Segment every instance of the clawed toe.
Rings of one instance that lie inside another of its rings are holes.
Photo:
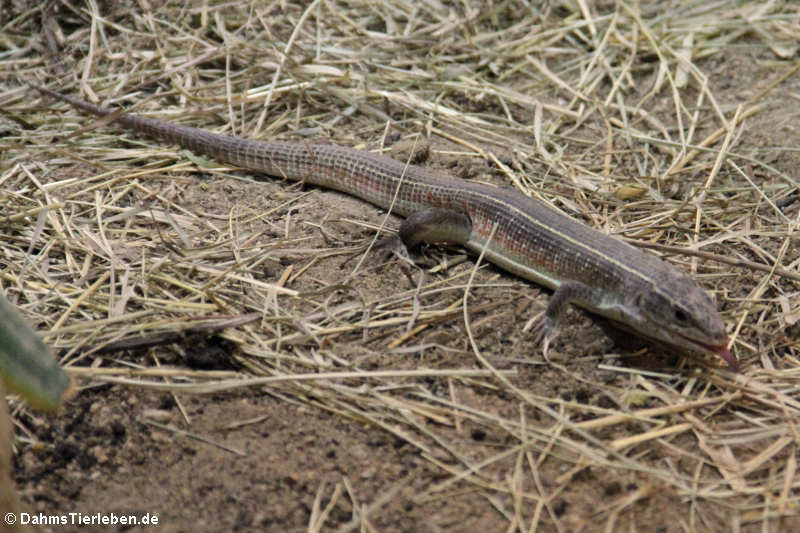
[[[551,340],[554,336],[556,330],[554,321],[543,311],[531,319],[526,325],[524,330],[530,330],[533,336],[533,340],[535,344],[541,344],[544,358],[549,362],[548,353]]]
[[[417,266],[408,249],[398,235],[394,234],[383,238],[376,242],[373,249],[380,254],[382,261],[387,261],[393,256],[405,263],[411,266]]]

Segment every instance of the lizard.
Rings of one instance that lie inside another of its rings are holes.
[[[383,155],[331,144],[250,140],[106,108],[38,85],[28,84],[41,93],[65,102],[83,112],[105,118],[137,133],[174,144],[217,161],[264,174],[344,192],[404,217],[397,239],[408,249],[423,243],[448,243],[459,245],[507,271],[554,291],[534,328],[537,342],[542,341],[545,354],[566,309],[574,304],[600,315],[648,340],[694,354],[713,353],[723,359],[734,373],[740,370],[739,362],[729,349],[725,326],[712,300],[695,279],[659,257],[581,223],[516,190],[461,180],[423,167],[409,165]]]

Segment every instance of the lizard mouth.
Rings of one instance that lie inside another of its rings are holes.
[[[718,356],[726,362],[728,367],[732,372],[739,373],[741,368],[739,362],[733,354],[728,350],[727,345],[728,340],[726,336],[723,343],[715,344],[711,344],[702,342],[688,336],[682,335],[679,331],[674,334],[695,347],[701,352],[710,352]],[[666,343],[675,342],[674,336],[672,341],[657,337],[647,335],[626,325],[621,322],[615,321],[614,323],[621,329],[627,331],[632,331],[638,335],[656,342]]]
[[[723,359],[727,363],[730,370],[736,373],[740,373],[740,365],[738,361],[732,353],[727,349],[727,345],[724,344],[716,346],[708,346],[707,349],[713,352]]]
[[[698,346],[719,356],[726,362],[730,370],[736,373],[740,372],[740,364],[733,354],[728,349],[726,343],[715,345],[706,344],[687,337],[683,338]]]

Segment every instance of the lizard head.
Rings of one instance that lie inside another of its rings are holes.
[[[739,372],[739,363],[727,348],[728,338],[724,324],[717,311],[714,303],[708,295],[691,277],[680,275],[662,276],[652,287],[644,289],[634,295],[634,309],[638,310],[640,323],[649,324],[647,335],[673,346],[701,352],[711,352],[724,359],[733,372]]]

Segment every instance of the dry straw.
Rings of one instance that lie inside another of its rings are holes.
[[[416,448],[440,476],[419,482],[418,503],[473,493],[489,501],[509,530],[614,530],[638,503],[665,489],[689,507],[676,530],[776,530],[800,511],[800,479],[797,474],[800,362],[793,330],[798,319],[796,228],[797,177],[781,157],[792,140],[773,138],[770,150],[757,146],[751,125],[777,105],[773,98],[796,76],[799,9],[796,4],[772,2],[545,3],[317,2],[234,9],[221,2],[165,4],[158,12],[101,13],[97,3],[62,3],[42,15],[45,35],[19,36],[1,57],[0,151],[0,283],[4,292],[45,335],[80,384],[120,383],[184,394],[252,387],[382,428]],[[601,360],[597,351],[563,342],[555,346],[576,356],[544,364],[528,343],[523,353],[491,336],[491,329],[507,322],[523,344],[522,325],[546,300],[527,284],[448,251],[440,254],[456,264],[426,274],[373,260],[349,261],[386,221],[370,209],[347,215],[355,201],[328,217],[319,207],[319,194],[272,181],[250,186],[244,173],[128,133],[32,93],[15,80],[27,80],[166,120],[249,137],[336,142],[374,151],[405,142],[433,154],[431,164],[453,161],[461,174],[510,185],[592,225],[653,249],[697,277],[720,303],[745,371],[735,376],[710,359],[648,370],[634,360]],[[562,516],[553,505],[588,471],[599,477],[634,475],[639,484],[611,497],[591,517]],[[238,370],[193,370],[174,354],[210,335],[224,339]],[[751,54],[770,64],[772,74],[731,90],[714,65],[740,64],[737,53]],[[536,388],[539,372],[611,401],[585,402]],[[322,530],[338,501],[352,493],[338,485],[325,505],[321,485],[308,530]],[[357,530],[399,493],[406,479],[365,507],[345,529]],[[505,437],[498,448],[464,448],[466,425]],[[562,473],[545,483],[540,472],[549,467]],[[7,29],[28,19],[2,20]],[[484,407],[475,397],[497,398]]]

